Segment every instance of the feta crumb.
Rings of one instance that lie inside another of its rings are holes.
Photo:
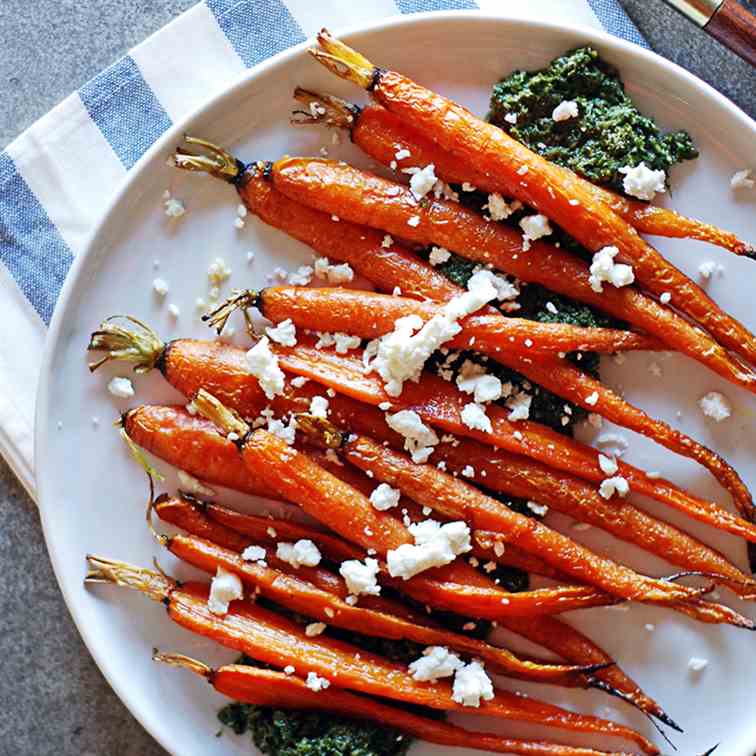
[[[616,493],[619,497],[625,497],[629,491],[629,485],[626,479],[620,475],[603,480],[599,488],[599,494],[604,498],[608,500]]]
[[[409,451],[414,461],[419,463],[426,461],[434,446],[439,443],[438,437],[434,431],[423,423],[419,415],[413,410],[402,410],[394,414],[385,416],[386,422],[389,427],[404,437],[404,449]]]
[[[293,445],[295,443],[297,424],[296,418],[292,417],[287,425],[280,420],[271,416],[267,418],[267,431],[279,437],[289,445]],[[231,433],[226,437],[230,439]]]
[[[171,218],[178,218],[182,216],[186,213],[186,209],[184,203],[180,200],[171,196],[170,192],[166,190],[163,195],[164,199],[164,209],[165,215]]]
[[[750,177],[752,173],[751,169],[745,169],[735,173],[731,178],[730,182],[730,186],[732,190],[749,189],[753,189],[756,185],[756,181]]]
[[[226,264],[223,258],[218,257],[208,268],[207,274],[209,283],[213,287],[221,287],[224,282],[230,278],[232,271]]]
[[[408,668],[411,675],[416,681],[426,682],[435,682],[439,679],[451,676],[465,665],[458,656],[445,647],[439,646],[431,646],[424,649],[421,657],[409,664]]]
[[[274,327],[266,327],[265,332],[270,339],[282,345],[291,347],[295,346],[297,342],[296,333],[296,328],[291,319],[286,319]]]
[[[278,542],[276,553],[277,558],[291,565],[296,569],[302,566],[312,567],[318,565],[321,560],[321,553],[315,544],[310,539],[301,539],[294,543]]]
[[[327,689],[330,685],[330,681],[326,678],[320,677],[314,672],[309,672],[305,681],[306,687],[315,692]]]
[[[168,283],[164,279],[160,278],[155,278],[152,283],[152,287],[154,291],[158,297],[162,298],[166,296],[169,290]]]
[[[656,377],[660,377],[662,374],[662,368],[657,362],[653,362],[648,365],[648,369],[651,374]]]
[[[710,279],[717,269],[717,264],[713,261],[707,261],[698,266],[698,272],[701,277],[706,280]]]
[[[732,413],[732,408],[727,398],[719,392],[712,391],[700,398],[698,403],[703,414],[718,423],[723,421],[730,417]]]
[[[305,628],[305,635],[308,637],[315,637],[323,633],[327,627],[326,623],[318,622],[308,624]]]
[[[646,631],[651,632],[655,631],[655,625],[651,623],[646,623],[644,627],[645,627]]]
[[[180,309],[176,304],[172,303],[168,305],[168,312],[174,319],[178,319],[180,315]]]
[[[340,354],[345,354],[350,350],[358,348],[362,342],[359,337],[340,332],[329,333],[327,332],[318,332],[318,340],[315,346],[319,349],[326,347],[335,346],[335,351]]]
[[[416,227],[419,225],[420,221],[420,216],[418,215],[413,215],[407,220],[407,224],[411,227]]]
[[[389,573],[392,577],[401,577],[406,580],[428,569],[449,564],[459,555],[471,551],[470,530],[466,523],[462,521],[443,523],[428,519],[419,523],[411,523],[408,527],[414,539],[414,544],[403,544],[396,549],[387,551],[387,565]]]
[[[523,248],[526,252],[530,247],[530,242],[541,238],[547,236],[552,233],[552,229],[550,225],[547,217],[541,214],[529,216],[525,216],[520,220],[519,225],[523,232]]]
[[[381,243],[382,248],[390,248],[394,243],[394,241],[391,235],[387,234],[385,234]]]
[[[589,282],[592,289],[598,293],[603,292],[603,283],[607,282],[618,288],[631,284],[635,280],[632,266],[613,262],[620,250],[615,246],[606,246],[593,255],[590,271]]]
[[[446,249],[442,247],[433,246],[430,253],[429,258],[430,264],[434,266],[447,262],[451,256],[451,253]]]
[[[323,419],[327,418],[329,410],[329,402],[324,396],[314,396],[311,400],[309,408],[309,413],[315,417],[323,418]]]
[[[291,665],[287,665],[283,670],[286,675],[291,675],[295,673],[295,667]]]
[[[459,389],[465,393],[472,394],[476,403],[481,404],[499,399],[503,394],[503,387],[500,379],[495,376],[486,374],[483,367],[466,359],[456,377],[456,383]]]
[[[474,430],[480,430],[486,433],[492,433],[493,429],[490,419],[486,414],[485,409],[482,405],[475,403],[468,403],[463,408],[461,412],[461,420],[466,426]]]
[[[250,545],[243,550],[241,554],[242,559],[246,561],[257,562],[265,559],[266,555],[266,549],[256,545]]]
[[[672,296],[670,292],[663,292],[660,296],[660,302],[663,304],[668,304],[671,300]]]
[[[405,159],[411,156],[411,152],[405,148],[400,148],[395,154],[395,159],[398,161]]]
[[[695,673],[701,672],[707,667],[709,663],[707,659],[696,657],[692,657],[689,659],[688,666],[689,670]]]
[[[287,279],[290,284],[296,286],[306,286],[311,282],[314,271],[312,267],[304,265],[305,266],[299,266],[295,272],[289,274]]]
[[[473,478],[475,475],[475,468],[468,464],[463,468],[461,472],[462,476],[469,478]]]
[[[619,172],[624,174],[623,187],[625,192],[629,195],[648,201],[652,200],[656,193],[666,192],[666,173],[662,170],[651,170],[642,162],[635,167],[625,166],[620,168]]]
[[[579,110],[578,105],[575,101],[567,100],[563,100],[554,109],[552,113],[552,119],[556,122],[566,121],[579,115]]]
[[[243,598],[243,587],[241,581],[237,575],[229,572],[218,566],[216,575],[212,579],[209,595],[207,603],[209,610],[214,614],[221,616],[225,615],[228,611],[229,605],[231,601]]]
[[[136,394],[131,379],[124,377],[114,377],[107,383],[107,390],[112,395],[119,398],[131,398]]]
[[[518,168],[517,173],[518,175],[522,176],[526,175],[529,171],[529,167],[527,165],[523,164]]]
[[[272,527],[268,527],[266,530],[267,535],[272,538],[276,538],[277,536],[277,531]]]
[[[339,284],[349,282],[353,280],[354,274],[351,266],[347,263],[332,265],[327,257],[315,258],[314,265],[314,272],[315,276],[326,280],[330,283]]]
[[[434,172],[435,166],[431,163],[426,166],[412,175],[410,181],[410,189],[416,199],[420,200],[430,191],[431,191],[436,183],[437,178]]]
[[[523,391],[519,391],[507,399],[506,405],[510,410],[507,419],[511,421],[524,420],[528,419],[532,400],[532,396]]]
[[[590,406],[594,406],[597,404],[599,397],[598,392],[594,391],[585,398],[584,402]]]
[[[308,382],[308,378],[304,376],[297,376],[291,379],[291,385],[297,388],[301,388]]]
[[[234,227],[240,230],[244,228],[245,226],[245,221],[240,217],[238,217],[234,219]]]
[[[627,450],[628,446],[628,443],[626,439],[618,434],[612,432],[603,434],[596,439],[596,445],[607,447],[612,447],[612,456],[621,456],[623,452]]]
[[[603,473],[610,477],[618,471],[618,465],[616,461],[613,457],[606,456],[600,453],[599,452],[598,459],[599,466]]]
[[[504,115],[504,120],[513,125],[517,123],[518,116],[514,113],[508,113]]]
[[[284,391],[284,375],[279,366],[277,358],[270,349],[270,343],[267,336],[263,336],[254,347],[246,353],[246,361],[249,372],[257,378],[267,398],[272,399]]]
[[[177,475],[180,487],[183,491],[203,496],[211,497],[216,495],[216,492],[212,489],[206,486],[196,478],[183,470],[178,470]]]
[[[488,212],[492,220],[496,221],[505,220],[514,212],[514,208],[498,193],[489,193],[487,203],[484,207]]]
[[[456,671],[453,685],[452,700],[464,706],[473,707],[480,707],[480,699],[489,700],[494,699],[493,683],[486,673],[483,665],[479,660],[474,660]]]
[[[348,590],[352,595],[357,596],[362,594],[369,595],[379,595],[381,590],[376,578],[380,571],[379,562],[375,559],[366,557],[364,563],[357,560],[348,560],[342,563],[339,570],[340,575],[344,578]]]
[[[380,483],[371,493],[369,499],[375,509],[381,511],[385,511],[398,505],[401,497],[401,490],[392,487],[386,483]]]
[[[535,514],[539,516],[545,516],[549,510],[548,505],[538,503],[538,502],[528,500],[525,505]]]

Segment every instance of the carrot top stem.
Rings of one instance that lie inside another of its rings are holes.
[[[228,298],[213,310],[203,315],[201,319],[215,329],[218,334],[222,332],[230,316],[237,310],[242,310],[247,326],[247,330],[252,334],[253,330],[251,318],[247,309],[260,306],[260,292],[251,289],[243,290],[234,289]]]
[[[235,411],[228,408],[212,395],[201,388],[193,400],[195,406],[198,412],[228,434],[236,434],[237,439],[242,439],[251,431],[250,427]]]
[[[359,106],[337,97],[330,95],[316,93],[298,86],[294,93],[294,98],[306,106],[307,110],[295,110],[292,114],[291,123],[295,125],[314,124],[323,124],[327,126],[350,130],[356,121],[361,110]]]
[[[213,670],[207,665],[197,660],[182,654],[174,653],[162,653],[156,650],[151,657],[153,661],[167,664],[171,666],[187,669],[192,672],[210,681],[212,680]]]
[[[312,48],[308,51],[315,59],[340,78],[350,81],[366,90],[370,90],[374,85],[379,69],[363,56],[340,41],[331,36],[327,29],[323,28],[316,37],[321,48]]]
[[[184,139],[187,143],[202,148],[207,154],[200,154],[192,153],[179,147],[171,158],[171,162],[174,167],[185,170],[207,173],[230,183],[235,183],[245,170],[244,164],[227,151],[217,145],[206,140],[185,135]]]
[[[85,577],[84,583],[109,583],[137,590],[157,602],[163,602],[178,584],[175,580],[158,572],[119,561],[88,554],[86,558],[89,569]]]
[[[87,349],[96,352],[105,352],[104,356],[88,365],[92,372],[108,361],[126,361],[134,364],[134,372],[139,374],[148,372],[156,366],[163,352],[165,346],[151,327],[134,317],[127,315],[116,315],[108,318],[102,322],[98,330],[92,333]]]

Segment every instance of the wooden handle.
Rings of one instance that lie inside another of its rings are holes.
[[[747,10],[736,0],[725,0],[705,27],[706,31],[724,45],[754,66],[756,67],[756,17]]]

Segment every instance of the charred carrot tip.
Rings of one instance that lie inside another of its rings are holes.
[[[297,429],[303,433],[310,441],[330,449],[339,449],[344,443],[347,435],[341,431],[333,424],[327,420],[305,413],[298,413],[294,415],[297,422]]]

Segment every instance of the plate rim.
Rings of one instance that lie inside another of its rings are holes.
[[[51,367],[61,342],[60,338],[72,294],[122,200],[142,178],[148,164],[184,133],[191,122],[210,112],[224,99],[246,88],[250,82],[272,69],[285,65],[305,52],[313,43],[313,37],[307,37],[304,41],[284,50],[246,70],[231,83],[171,126],[151,145],[127,173],[94,228],[84,249],[74,260],[65,280],[56,304],[46,338],[36,396],[34,438],[34,468],[37,487],[37,501],[44,538],[57,583],[69,613],[82,640],[104,678],[130,713],[158,744],[173,756],[182,756],[172,745],[167,734],[157,727],[153,727],[151,719],[137,697],[129,693],[110,669],[105,658],[96,650],[94,640],[74,599],[61,579],[59,566],[65,557],[58,550],[49,527],[45,476],[39,473],[45,466],[44,439],[50,431],[49,422]],[[657,66],[684,80],[713,100],[756,136],[756,122],[722,93],[681,66],[648,49],[615,36],[601,29],[583,24],[564,23],[532,17],[480,10],[450,10],[391,15],[374,21],[333,28],[334,36],[348,40],[351,36],[385,31],[394,28],[437,22],[450,23],[460,20],[482,23],[493,22],[511,27],[520,27],[537,34],[554,31],[582,34],[587,40],[651,66]]]

